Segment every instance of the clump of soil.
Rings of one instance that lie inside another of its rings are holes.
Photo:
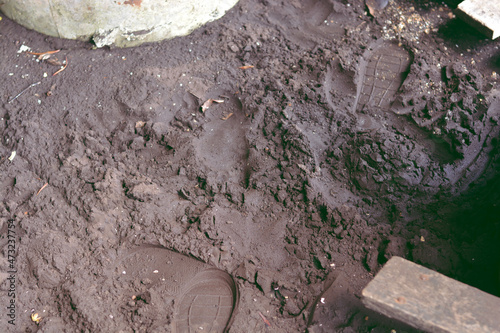
[[[0,93],[0,195],[2,307],[9,304],[10,271],[15,270],[16,326],[10,325],[4,316],[0,323],[1,330],[34,332],[85,331],[150,331],[156,321],[145,313],[133,313],[117,293],[112,269],[124,252],[143,244],[159,245],[196,258],[224,270],[236,278],[241,298],[231,332],[305,332],[369,332],[411,329],[365,310],[359,300],[361,290],[392,255],[401,256],[492,293],[500,294],[498,276],[500,226],[498,219],[498,126],[500,106],[497,78],[499,67],[497,45],[455,19],[451,8],[440,2],[392,1],[373,18],[363,1],[273,1],[243,0],[225,16],[184,37],[130,49],[93,49],[90,43],[50,38],[25,29],[4,17],[0,23],[1,88]],[[36,52],[59,49],[56,66],[20,50],[24,44]],[[15,234],[15,256],[9,255],[9,235]],[[200,111],[207,99],[223,101]],[[38,325],[30,319],[32,311],[43,317]],[[52,76],[67,60],[65,70]]]

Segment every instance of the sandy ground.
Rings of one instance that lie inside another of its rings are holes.
[[[0,263],[0,332],[169,332],[168,326],[154,326],[170,310],[131,304],[117,287],[117,263],[132,249],[144,244],[164,247],[201,260],[234,276],[241,298],[230,332],[412,332],[410,328],[364,309],[359,298],[362,289],[391,256],[401,256],[491,293],[499,295],[500,244],[498,155],[500,54],[497,41],[489,41],[453,17],[453,3],[395,0],[372,17],[361,0],[309,0],[305,1],[243,0],[225,16],[184,37],[130,49],[94,49],[89,42],[60,40],[25,29],[3,16],[0,22],[0,226],[2,255]],[[25,45],[35,52],[62,50],[44,60],[22,51]],[[202,112],[201,107],[208,99],[221,100]],[[38,325],[29,316],[37,312],[42,318]],[[65,70],[53,76],[64,61],[68,61]],[[9,317],[11,303],[15,304],[14,318]]]

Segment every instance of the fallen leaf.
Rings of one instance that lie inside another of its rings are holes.
[[[63,66],[63,65],[59,59],[55,58],[50,58],[45,61],[51,65],[56,66]]]
[[[43,60],[41,61],[49,59],[51,56],[51,54],[50,54],[44,53],[46,54],[43,54],[39,56],[38,55],[38,60]]]
[[[42,319],[38,313],[32,313],[31,316],[31,320],[37,324],[39,324],[40,320]]]
[[[204,112],[209,108],[210,108],[213,103],[224,103],[224,100],[210,99],[208,99],[201,107],[201,111]]]

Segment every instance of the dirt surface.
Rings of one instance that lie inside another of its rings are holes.
[[[500,237],[498,126],[500,111],[500,96],[497,79],[500,68],[499,41],[489,41],[453,17],[453,3],[394,0],[371,15],[362,0],[242,1],[225,16],[185,37],[130,49],[93,49],[91,43],[47,37],[26,29],[3,17],[0,23],[0,161],[1,303],[0,331],[22,332],[162,332],[170,329],[155,324],[169,316],[170,308],[152,310],[117,293],[116,265],[130,250],[144,244],[164,247],[194,257],[233,275],[241,298],[230,332],[412,332],[409,328],[366,310],[360,302],[360,292],[390,256],[401,256],[491,293],[499,295]],[[24,44],[34,52],[61,49],[47,60],[21,51]],[[221,101],[202,112],[201,107],[209,98]],[[14,299],[15,326],[9,324],[10,305]],[[30,317],[34,312],[42,318],[38,325]],[[66,58],[65,70],[54,75]]]

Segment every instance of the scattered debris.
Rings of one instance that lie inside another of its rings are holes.
[[[37,197],[41,191],[48,186],[48,183],[45,183],[38,191],[36,194]]]
[[[68,65],[68,61],[67,57],[66,57],[64,66],[54,73],[52,76],[54,76],[65,70]]]
[[[41,320],[42,319],[38,313],[32,313],[31,316],[31,320],[37,324],[39,324],[39,323]]]
[[[145,126],[145,122],[143,121],[137,121],[135,125],[135,128],[141,128]]]
[[[41,83],[41,81],[37,81],[39,82],[36,82],[32,84],[26,88],[14,97],[9,100],[8,103],[10,103],[15,100],[30,88],[37,85]]]
[[[383,9],[387,6],[389,0],[366,0],[366,2],[365,2],[370,14],[371,15],[375,17],[378,11],[382,10]]]
[[[209,108],[210,108],[213,103],[224,103],[224,100],[220,99],[221,100],[213,99],[208,99],[201,107],[201,111],[204,112]]]
[[[226,120],[230,118],[234,113],[231,113],[226,116],[220,119],[225,120]]]
[[[34,55],[38,55],[38,60],[42,60],[42,61],[50,58],[52,54],[59,52],[61,50],[54,50],[52,51],[43,52],[39,53],[35,52],[29,52],[31,51],[26,52],[26,53]]]
[[[59,50],[55,50],[43,52],[37,52],[39,53],[35,52],[28,51],[25,53],[29,53],[29,54],[41,56],[49,54],[53,54],[59,52],[60,52],[60,48]]]
[[[245,65],[247,66],[242,66],[238,68],[240,69],[244,69],[242,70],[248,69],[256,67],[252,65]]]
[[[28,46],[23,44],[22,46],[21,44],[21,46],[17,52],[18,53],[22,53],[30,50],[32,49]]]
[[[400,304],[405,304],[406,302],[406,298],[402,296],[401,296],[397,298],[396,297],[395,301]]]
[[[54,90],[56,86],[55,84],[51,86],[49,90],[50,91],[47,91],[46,95],[50,97],[51,95],[52,97],[53,91]]]
[[[63,63],[57,58],[49,58],[51,59],[48,59],[45,61],[51,65],[56,66],[63,66]]]
[[[16,155],[16,151],[12,151],[10,156],[9,159],[8,157],[9,161],[13,161],[13,159],[14,159]]]
[[[258,312],[260,316],[263,320],[266,326],[267,327],[271,327],[271,323],[267,320],[263,314],[260,311]]]

